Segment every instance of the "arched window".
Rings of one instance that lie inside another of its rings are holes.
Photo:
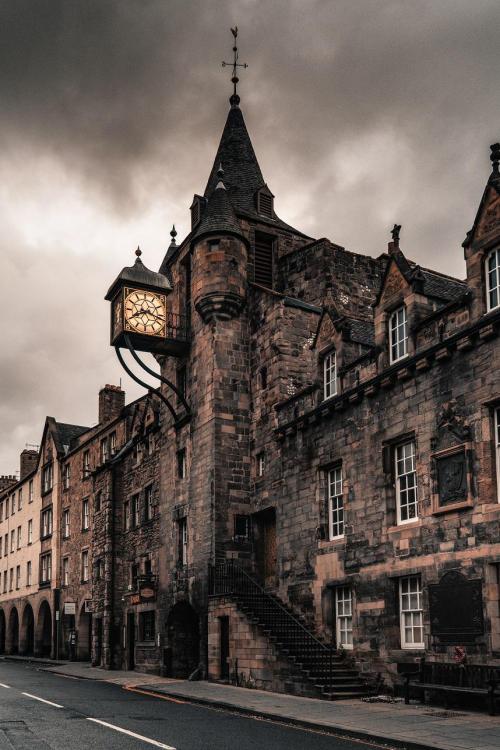
[[[500,305],[500,249],[498,248],[491,251],[486,258],[486,273],[487,295],[487,307],[488,311],[498,308]]]

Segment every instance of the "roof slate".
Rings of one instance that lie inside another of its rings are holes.
[[[224,185],[220,182],[208,200],[208,204],[204,211],[201,219],[193,234],[192,241],[204,235],[210,234],[223,233],[236,234],[244,238],[243,234],[229,199],[227,191]]]

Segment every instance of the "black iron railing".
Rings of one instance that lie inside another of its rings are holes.
[[[209,592],[211,596],[229,596],[234,598],[256,618],[263,629],[277,641],[280,650],[302,664],[305,671],[311,673],[313,679],[325,688],[334,689],[335,666],[338,666],[339,655],[334,646],[325,644],[296,616],[274,596],[267,591],[233,560],[227,560],[210,567],[209,576]]]

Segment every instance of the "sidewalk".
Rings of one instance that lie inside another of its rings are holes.
[[[46,659],[42,669],[78,679],[95,679],[144,690],[153,694],[220,708],[349,737],[378,741],[393,747],[448,750],[500,750],[500,716],[491,717],[485,712],[468,712],[461,709],[450,710],[413,703],[407,707],[403,702],[391,703],[369,703],[353,700],[331,702],[224,685],[202,681],[198,682],[170,679],[134,672],[110,671],[91,667],[84,663],[59,662],[49,665]]]

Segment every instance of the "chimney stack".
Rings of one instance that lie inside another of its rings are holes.
[[[22,480],[36,468],[38,460],[38,452],[33,449],[24,449],[20,455],[20,480]]]
[[[125,404],[125,392],[118,386],[107,384],[99,391],[99,412],[98,417],[99,425],[108,422],[117,417],[118,417]]]
[[[17,483],[17,477],[14,475],[0,475],[0,494],[1,494],[10,487]]]

